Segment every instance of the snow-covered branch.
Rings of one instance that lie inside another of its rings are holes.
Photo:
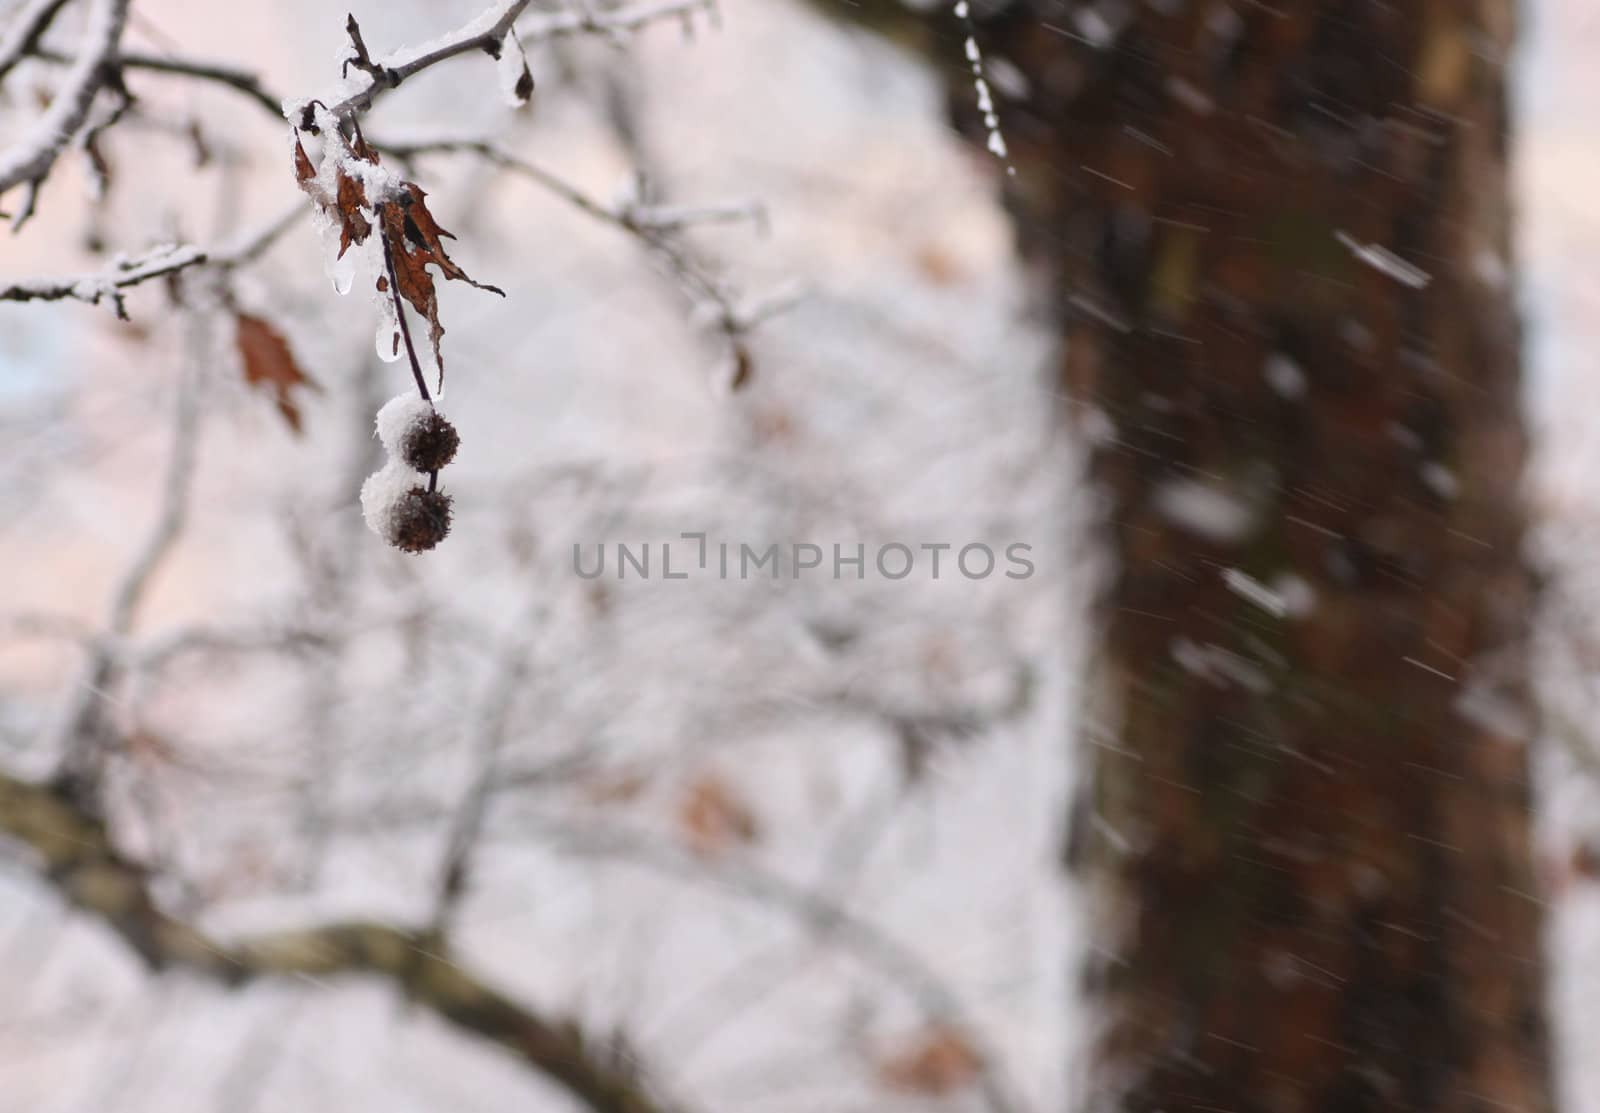
[[[303,207],[296,204],[259,229],[232,244],[209,250],[192,245],[165,245],[137,258],[117,261],[107,269],[93,274],[41,280],[30,280],[0,287],[0,301],[49,301],[76,300],[93,306],[109,301],[119,319],[128,320],[123,292],[133,287],[183,271],[203,267],[226,270],[254,260],[303,215]]]
[[[0,38],[0,81],[4,78],[17,63],[34,51],[38,43],[68,0],[31,0],[22,11],[14,15],[12,24]]]
[[[103,271],[89,275],[48,280],[27,281],[0,288],[0,301],[45,301],[76,300],[95,306],[109,300],[120,319],[128,320],[122,291],[140,284],[206,263],[209,259],[205,251],[193,245],[165,245],[140,258],[122,261]]]
[[[354,67],[357,72],[345,78],[345,84],[331,95],[321,98],[341,120],[369,109],[378,96],[410,77],[444,61],[480,50],[498,56],[501,46],[529,5],[530,0],[502,0],[468,23],[434,42],[402,49],[375,61],[358,56]],[[515,31],[521,43],[537,42],[582,33],[622,35],[659,20],[691,17],[696,11],[714,12],[716,0],[656,0],[606,11],[590,10],[587,4],[576,10],[543,14]],[[291,122],[301,118],[310,101],[284,105]]]
[[[37,191],[66,145],[84,124],[96,95],[115,74],[114,58],[126,19],[129,0],[92,0],[85,37],[77,58],[46,111],[20,140],[0,153],[0,197],[18,185],[26,187],[25,199],[13,218],[13,228],[19,228],[32,215]]]

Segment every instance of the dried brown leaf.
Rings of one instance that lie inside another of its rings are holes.
[[[921,1095],[938,1096],[951,1094],[972,1084],[981,1070],[982,1061],[977,1051],[962,1033],[947,1025],[937,1025],[927,1030],[902,1051],[882,1061],[878,1068],[879,1078],[890,1088]]]
[[[755,842],[759,836],[759,825],[754,812],[727,782],[713,774],[707,774],[692,783],[682,801],[679,813],[679,821],[691,847],[700,853],[711,854],[722,852],[736,845],[745,845]]]
[[[358,245],[363,244],[371,233],[371,225],[363,213],[368,203],[364,187],[361,182],[341,172],[337,177],[338,189],[336,205],[341,224],[341,237],[338,257],[342,257],[352,242]]]
[[[314,182],[316,175],[316,170],[297,136],[294,149],[294,163],[296,180],[302,189],[311,192],[310,183]]]
[[[271,390],[280,413],[293,431],[298,434],[301,430],[301,416],[295,395],[297,389],[304,388],[316,391],[321,388],[301,370],[282,334],[261,318],[246,314],[239,314],[236,323],[236,346],[240,354],[245,382],[252,386]]]
[[[473,280],[449,258],[442,243],[443,238],[456,238],[438,224],[426,205],[426,193],[414,183],[404,183],[406,198],[400,203],[406,217],[401,227],[411,246],[429,255],[428,261],[437,265],[446,278],[464,281],[477,288],[504,295],[499,288]]]
[[[369,144],[359,130],[355,134],[351,149],[354,155],[363,160],[375,165],[380,163],[380,157],[378,151]]]
[[[373,228],[366,215],[369,203],[363,182],[339,169],[336,174],[336,194],[330,198],[318,178],[318,171],[297,137],[294,149],[295,176],[300,188],[309,195],[322,211],[340,223],[340,245],[338,255],[341,259],[352,243],[359,245],[365,242]],[[357,146],[352,149],[358,157],[370,157],[369,161],[376,161],[376,153],[358,136]]]
[[[454,237],[438,224],[426,206],[426,193],[415,183],[404,183],[405,196],[399,201],[381,206],[381,224],[394,264],[398,292],[430,324],[430,340],[442,384],[443,364],[440,342],[445,331],[439,319],[437,294],[432,275],[426,270],[429,264],[436,266],[445,278],[464,281],[473,286],[504,296],[504,292],[495,286],[476,282],[449,258],[441,239]]]

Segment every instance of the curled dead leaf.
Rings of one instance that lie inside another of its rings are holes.
[[[316,179],[316,171],[300,140],[297,136],[294,148],[294,158],[295,176],[298,184],[309,192],[308,185]]]
[[[362,211],[368,204],[364,186],[357,180],[341,173],[338,177],[338,192],[336,203],[341,225],[341,239],[338,257],[342,257],[352,242],[359,245],[365,242],[371,232],[371,225]]]
[[[359,245],[365,242],[373,228],[365,212],[370,207],[364,183],[340,169],[335,171],[336,193],[330,197],[320,179],[318,171],[307,153],[301,140],[297,136],[294,148],[295,177],[302,191],[308,194],[323,212],[337,221],[340,227],[340,246],[338,255],[341,259],[352,243]],[[358,136],[356,147],[352,149],[357,156],[376,162],[377,154]]]
[[[406,182],[401,200],[380,205],[382,230],[394,268],[396,287],[401,296],[429,322],[431,343],[442,386],[443,364],[440,342],[445,331],[439,319],[437,292],[427,265],[433,264],[445,278],[464,281],[475,287],[504,296],[503,289],[471,279],[448,255],[442,243],[443,238],[455,238],[437,223],[426,204],[426,193],[414,183]]]

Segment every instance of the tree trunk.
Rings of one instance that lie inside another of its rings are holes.
[[[1070,848],[1091,884],[1100,949],[1086,980],[1101,1028],[1090,1107],[1143,1111],[1547,1110],[1551,1106],[1541,994],[1540,911],[1531,877],[1523,645],[1533,592],[1521,555],[1518,339],[1509,284],[1506,70],[1513,14],[1505,0],[1277,0],[1272,4],[1144,3],[1103,49],[1062,36],[1063,4],[1013,8],[985,37],[1029,79],[1031,100],[1009,124],[1024,239],[1055,267],[1067,333],[1064,392],[1101,414],[1091,473],[1108,491],[1117,570],[1105,603],[1095,691],[1110,710],[1110,744],[1096,745]]]
[[[1526,742],[1533,721],[1520,674],[1533,588],[1521,556],[1518,336],[1509,280],[1506,67],[1514,23],[1510,0],[1149,0],[1119,4],[1021,0],[973,6],[991,74],[1025,78],[1027,99],[1000,107],[1015,174],[1011,192],[1024,250],[1051,270],[1066,337],[1062,389],[1094,438],[1091,474],[1110,496],[1105,529],[1117,563],[1102,609],[1093,689],[1102,718],[1067,850],[1092,894],[1097,948],[1084,978],[1097,1027],[1087,1106],[1133,1113],[1550,1110],[1538,899],[1531,876]],[[952,76],[952,102],[972,118],[972,76]]]

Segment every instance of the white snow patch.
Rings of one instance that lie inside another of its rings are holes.
[[[1423,483],[1434,493],[1443,499],[1454,499],[1459,492],[1460,482],[1452,470],[1435,461],[1431,461],[1422,465],[1419,473]]]
[[[1317,597],[1315,590],[1309,582],[1294,572],[1282,572],[1273,578],[1270,588],[1283,603],[1286,615],[1290,617],[1302,617],[1310,613],[1315,609]]]
[[[1376,344],[1376,337],[1372,330],[1362,322],[1354,318],[1346,318],[1339,324],[1339,337],[1352,348],[1362,352],[1371,352]]]
[[[1198,115],[1208,116],[1214,112],[1215,105],[1211,97],[1187,79],[1171,75],[1166,82],[1166,92],[1175,100],[1183,106]]]
[[[1271,691],[1272,683],[1266,672],[1256,664],[1242,656],[1213,643],[1199,645],[1186,637],[1180,637],[1171,642],[1170,651],[1175,662],[1186,671],[1220,687],[1233,683],[1257,693]]]
[[[395,535],[394,514],[401,500],[416,486],[426,487],[426,477],[407,466],[402,461],[392,458],[385,466],[367,478],[361,489],[360,499],[364,520],[372,532],[387,542],[393,542]]]
[[[1387,429],[1390,438],[1397,443],[1413,451],[1420,451],[1424,447],[1422,439],[1416,432],[1397,422],[1391,422]]]
[[[1287,617],[1289,611],[1287,602],[1280,594],[1238,568],[1227,568],[1222,573],[1223,581],[1230,591],[1277,618]]]
[[[434,411],[433,404],[417,395],[409,392],[393,398],[380,409],[376,417],[376,430],[380,441],[389,453],[399,453],[401,441],[408,432],[426,420]]]
[[[1343,230],[1335,231],[1335,238],[1349,250],[1358,260],[1414,290],[1424,288],[1431,282],[1431,276],[1425,271],[1402,259],[1387,248],[1374,243],[1361,243]]]
[[[1485,247],[1475,254],[1472,261],[1473,273],[1484,284],[1494,290],[1505,290],[1509,285],[1510,270],[1505,258],[1498,252]]]
[[[1275,352],[1266,359],[1263,369],[1265,379],[1273,391],[1285,399],[1298,400],[1306,394],[1308,387],[1308,379],[1304,371],[1296,361],[1281,352]]]
[[[1156,511],[1170,523],[1213,542],[1237,542],[1248,536],[1254,526],[1256,514],[1246,502],[1212,484],[1186,479],[1168,481],[1158,488],[1153,496]]]
[[[1081,432],[1088,442],[1095,445],[1111,444],[1116,439],[1117,431],[1114,421],[1104,410],[1098,407],[1089,407],[1084,412],[1079,422]]]

